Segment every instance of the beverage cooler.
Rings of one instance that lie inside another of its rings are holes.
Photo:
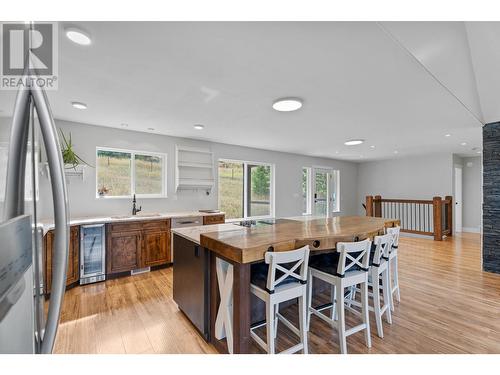
[[[97,224],[95,225],[85,225],[80,227],[80,284],[86,284],[105,280],[105,224]]]

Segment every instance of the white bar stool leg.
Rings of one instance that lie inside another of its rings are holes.
[[[345,327],[345,320],[344,297],[344,290],[343,286],[340,281],[336,286],[336,298],[337,296],[336,307],[338,320],[337,325],[339,338],[340,354],[347,354],[346,334]]]
[[[400,290],[399,286],[398,269],[398,265],[397,254],[396,257],[394,257],[392,261],[393,265],[394,286],[393,288],[396,293],[396,298],[399,303],[400,301]],[[391,291],[391,295],[393,292],[394,291]]]
[[[391,310],[390,301],[392,293],[391,294],[390,290],[389,279],[390,281],[389,269],[387,268],[386,270],[382,272],[382,288],[384,305],[385,311],[386,321],[390,324],[392,324]]]
[[[275,354],[275,340],[276,334],[275,336],[274,329],[275,325],[274,320],[276,319],[275,312],[275,306],[269,299],[266,303],[266,329],[268,354]]]
[[[371,274],[372,286],[372,290],[374,306],[374,311],[377,328],[378,337],[383,338],[383,331],[381,315],[381,306],[379,285],[379,276],[376,269],[372,266]]]
[[[278,302],[275,306],[275,319],[274,330],[274,334],[275,340],[277,336],[278,326],[279,319],[277,319],[277,315],[279,312],[279,304]]]
[[[390,260],[389,259],[387,267],[388,265],[389,283],[389,292],[390,290],[389,299],[389,303],[391,311],[394,311],[395,307],[394,304],[393,293],[394,287],[393,280],[393,269],[392,260]]]
[[[371,339],[369,315],[369,311],[368,288],[368,282],[366,281],[360,285],[361,293],[362,313],[363,323],[366,324],[365,333],[365,338],[366,344],[368,348],[371,348]]]
[[[232,332],[233,308],[233,265],[217,257],[216,262],[216,269],[220,299],[220,304],[219,306],[215,324],[215,337],[219,340],[226,338],[229,353],[233,354],[233,336]]]
[[[306,326],[306,330],[309,331],[310,327],[310,321],[312,313],[311,311],[312,305],[312,294],[313,278],[311,273],[309,270],[308,274],[307,295],[307,315],[306,322],[307,320]]]
[[[306,296],[304,295],[298,298],[299,316],[299,327],[301,343],[303,344],[303,354],[308,354],[308,344],[307,329],[306,331],[307,324],[306,319],[307,321]]]

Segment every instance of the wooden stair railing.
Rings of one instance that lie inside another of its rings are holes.
[[[374,196],[366,196],[365,208],[367,216],[390,218],[399,219],[401,223],[401,231],[414,234],[434,236],[434,240],[441,241],[444,236],[452,236],[452,220],[453,200],[451,196],[446,196],[444,199],[438,196],[434,197],[430,200],[400,199],[384,199],[379,195]]]

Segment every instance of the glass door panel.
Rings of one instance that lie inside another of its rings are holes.
[[[313,205],[313,209],[314,215],[323,216],[327,216],[329,209],[329,181],[330,179],[328,171],[319,170],[315,170],[314,175],[314,184]]]
[[[248,185],[248,199],[247,216],[251,217],[258,216],[267,216],[271,215],[271,184],[270,180],[271,176],[271,167],[267,165],[247,165],[247,174],[250,181]]]

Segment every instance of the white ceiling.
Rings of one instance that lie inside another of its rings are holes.
[[[155,133],[197,138],[252,147],[359,161],[398,157],[435,152],[449,152],[473,156],[477,155],[471,148],[481,148],[481,121],[500,121],[500,106],[488,101],[499,92],[500,83],[494,62],[486,63],[489,49],[495,49],[495,57],[500,63],[500,49],[494,38],[500,39],[499,24],[493,24],[490,28],[456,23],[292,22],[180,22],[85,22],[77,25],[92,34],[93,44],[87,47],[74,44],[64,37],[61,26],[59,49],[59,91],[48,92],[55,118],[98,125],[121,128],[122,123],[129,124],[128,129],[142,131],[153,128]],[[271,106],[274,100],[286,96],[303,97],[304,105],[298,112],[278,113]],[[13,92],[1,91],[0,96],[0,115],[8,115],[13,105]],[[361,146],[343,146],[345,140],[361,137],[367,141]],[[70,101],[86,102],[89,108],[85,111],[74,109]],[[482,39],[487,33],[491,40],[469,48],[469,40]],[[193,130],[193,124],[205,124],[204,131]],[[496,76],[495,88],[488,85],[493,72]]]

